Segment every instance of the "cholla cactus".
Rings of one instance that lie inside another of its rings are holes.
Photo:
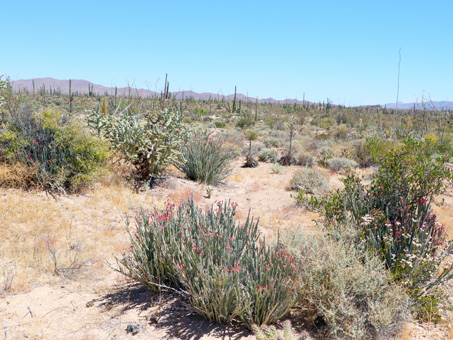
[[[309,340],[312,338],[305,332],[300,336],[296,335],[296,334],[292,329],[291,323],[288,319],[287,321],[283,322],[283,330],[279,331],[273,326],[268,326],[264,325],[260,327],[256,325],[252,325],[252,329],[256,336],[257,340]]]
[[[2,80],[0,75],[0,90],[4,89],[7,87],[7,83],[3,78]],[[4,102],[4,98],[1,96],[0,97],[0,107],[3,106]]]
[[[157,174],[170,164],[174,164],[180,161],[178,148],[188,139],[188,130],[183,121],[183,113],[166,111],[158,113],[150,113],[143,115],[134,115],[124,111],[118,114],[104,114],[101,109],[94,112],[89,112],[87,120],[88,124],[95,129],[99,135],[109,140],[111,144],[111,148],[120,155],[121,158],[134,167],[134,176],[138,184],[149,179],[152,175]]]

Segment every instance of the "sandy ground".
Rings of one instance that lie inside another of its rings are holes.
[[[128,236],[125,229],[125,214],[132,216],[138,208],[162,207],[165,200],[170,199],[177,203],[192,194],[200,206],[209,206],[217,200],[231,200],[238,203],[238,218],[243,221],[249,212],[260,219],[261,232],[270,238],[283,228],[302,228],[316,233],[315,222],[317,215],[297,207],[287,186],[297,167],[284,168],[280,174],[272,173],[270,164],[260,164],[258,168],[244,169],[236,161],[233,173],[224,183],[214,188],[211,198],[207,198],[204,185],[185,180],[174,168],[155,188],[136,194],[126,188],[118,186],[99,186],[84,195],[53,198],[41,193],[24,193],[18,190],[0,189],[0,221],[3,235],[0,239],[0,291],[6,291],[0,297],[0,339],[198,339],[203,340],[226,339],[254,339],[250,331],[244,328],[214,324],[196,315],[179,299],[167,294],[155,294],[112,270],[107,263],[114,263],[114,255],[128,248]],[[399,339],[453,339],[448,325],[426,324],[408,324]],[[452,196],[446,196],[446,202],[439,210],[439,220],[453,222]],[[341,187],[337,176],[322,169],[329,178],[332,187]]]

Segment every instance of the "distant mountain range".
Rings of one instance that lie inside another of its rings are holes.
[[[71,79],[71,89],[73,93],[85,94],[89,94],[89,89],[98,95],[106,93],[109,95],[114,95],[116,90],[118,96],[128,96],[129,92],[133,96],[138,96],[149,97],[160,96],[160,92],[157,92],[146,89],[138,89],[131,87],[106,87],[102,85],[94,84],[88,81]],[[12,81],[13,90],[18,91],[28,91],[30,94],[33,90],[33,82],[36,93],[41,89],[50,90],[56,90],[64,94],[69,94],[69,80],[60,80],[48,77],[46,78],[22,79]],[[223,97],[226,100],[232,100],[235,94],[225,95],[218,93],[199,93],[191,91],[182,91],[172,92],[170,87],[170,92],[172,97],[177,99],[190,98],[197,100],[205,100],[212,99],[221,100]],[[303,104],[303,101],[295,99],[277,100],[273,98],[259,98],[258,103],[275,103],[298,104]],[[245,102],[255,102],[256,98],[251,97],[238,93],[236,99]],[[306,105],[309,102],[305,101]]]
[[[429,102],[419,103],[403,103],[399,102],[397,108],[400,109],[406,109],[411,110],[409,109],[424,110],[441,110],[439,111],[453,110],[453,102],[451,101],[427,101]],[[396,103],[391,103],[383,106],[387,108],[392,109],[396,108]]]
[[[88,94],[89,89],[98,95],[106,93],[110,95],[114,95],[116,89],[118,96],[129,96],[127,95],[149,97],[160,96],[160,93],[146,89],[138,89],[131,87],[122,87],[118,88],[112,87],[106,87],[102,85],[94,84],[88,81],[71,79],[72,93]],[[22,79],[12,81],[14,91],[27,91],[31,93],[33,90],[33,83],[36,93],[41,89],[50,90],[55,90],[65,94],[69,94],[69,80],[60,80],[48,77],[46,78]],[[192,98],[195,100],[206,100],[213,99],[220,100],[223,98],[226,100],[233,100],[234,94],[226,95],[219,93],[199,93],[191,91],[183,91],[171,92],[172,98],[182,99],[187,98]],[[433,101],[435,102],[417,103],[398,103],[398,109],[412,109],[421,110],[424,108],[427,110],[453,110],[453,102],[449,101]],[[304,104],[302,100],[293,99],[277,100],[273,98],[258,98],[259,103]],[[238,93],[236,99],[245,102],[255,102],[256,98],[249,97],[245,95]],[[380,106],[392,109],[396,108],[395,102]],[[379,105],[361,105],[366,106],[379,107]],[[310,103],[305,100],[305,104]]]

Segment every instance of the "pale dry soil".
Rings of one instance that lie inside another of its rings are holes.
[[[133,283],[112,269],[115,265],[115,256],[128,249],[129,237],[126,231],[126,214],[132,218],[139,208],[162,208],[167,198],[177,203],[192,195],[199,205],[206,208],[218,200],[231,200],[238,203],[238,219],[244,221],[249,211],[252,216],[260,218],[260,230],[268,238],[272,238],[285,228],[302,228],[309,232],[318,232],[314,221],[318,216],[298,207],[286,188],[297,167],[287,167],[277,174],[272,173],[270,164],[260,164],[258,168],[250,169],[241,168],[241,162],[235,162],[233,174],[223,183],[215,188],[208,199],[204,185],[186,180],[176,169],[170,169],[165,177],[153,188],[136,194],[126,186],[107,179],[85,194],[58,197],[54,198],[43,193],[6,189],[0,190],[0,339],[201,339],[255,339],[248,329],[216,324],[195,315],[184,302],[168,294],[155,294],[139,284]],[[446,323],[441,325],[410,323],[399,336],[400,339],[453,339],[453,334]],[[450,192],[443,207],[436,207],[440,221],[453,227],[453,200]],[[333,188],[342,186],[338,176],[323,169]],[[128,334],[128,326],[135,331]]]

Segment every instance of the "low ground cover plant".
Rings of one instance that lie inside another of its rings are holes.
[[[231,162],[236,157],[236,153],[230,148],[224,146],[224,137],[221,135],[215,135],[205,130],[190,134],[189,142],[182,145],[180,149],[181,155],[177,167],[191,180],[204,182],[209,185],[216,184],[226,178],[231,172]]]
[[[135,218],[136,231],[130,230],[131,238],[131,250],[118,259],[118,271],[146,285],[155,291],[164,288],[175,290],[188,299],[192,307],[201,315],[219,322],[238,321],[246,325],[272,323],[280,319],[297,302],[296,279],[296,267],[292,257],[280,244],[274,247],[269,247],[257,232],[258,222],[249,216],[243,225],[235,222],[236,203],[218,202],[204,212],[195,205],[192,198],[177,207],[169,202],[163,211],[140,211]]]

